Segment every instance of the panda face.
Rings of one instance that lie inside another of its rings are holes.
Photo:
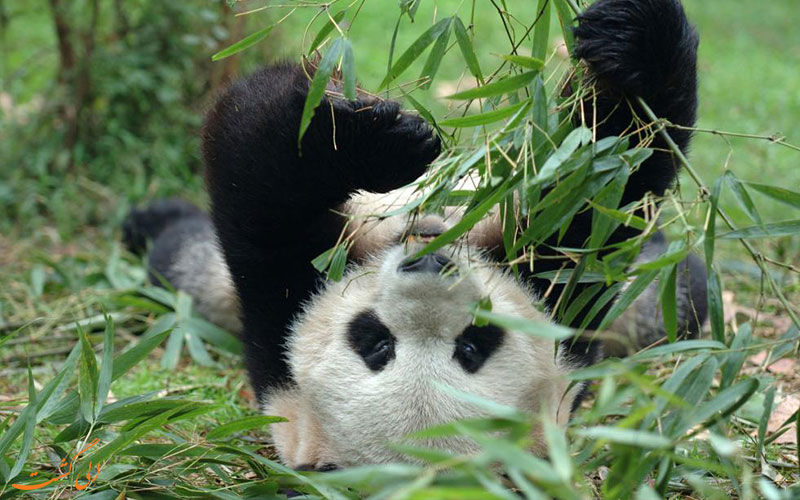
[[[290,417],[290,423],[273,425],[273,436],[282,459],[291,466],[334,463],[340,466],[408,460],[385,445],[400,441],[408,434],[436,424],[482,415],[480,409],[442,391],[442,385],[564,422],[575,394],[565,394],[567,385],[562,376],[565,370],[552,342],[492,326],[474,326],[471,310],[480,299],[489,298],[496,313],[544,321],[544,315],[533,306],[534,299],[513,277],[482,257],[480,250],[463,245],[452,246],[417,259],[422,243],[398,243],[350,268],[343,279],[319,292],[295,323],[289,343],[288,357],[295,385],[270,397],[263,407],[266,413]],[[475,444],[461,437],[420,443],[460,453],[475,451]]]

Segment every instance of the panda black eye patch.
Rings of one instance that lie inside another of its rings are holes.
[[[362,359],[370,370],[377,372],[382,370],[395,356],[395,338],[387,327],[378,318],[374,311],[367,310],[359,314],[349,323],[347,331],[347,338],[351,347]]]
[[[470,325],[455,339],[455,349],[453,357],[461,366],[465,371],[472,374],[477,372],[494,352],[501,346],[504,338],[505,332],[501,329],[493,325],[479,327],[474,325]]]

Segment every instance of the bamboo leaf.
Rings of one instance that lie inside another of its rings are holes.
[[[752,221],[756,223],[760,226],[764,224],[751,198],[742,184],[729,169],[723,174],[723,176],[729,188],[740,205],[748,215]]]
[[[432,43],[449,27],[452,18],[449,17],[441,20],[432,26],[417,38],[405,52],[400,56],[379,86],[379,90],[384,88],[395,79],[401,75],[427,48]]]
[[[704,249],[707,271],[707,299],[712,336],[715,340],[724,341],[724,317],[723,304],[721,298],[721,288],[718,277],[712,266],[715,249],[716,233],[716,217],[723,179],[718,177],[712,185],[709,199],[708,218],[705,231],[704,242]]]
[[[719,350],[727,349],[726,344],[713,340],[684,340],[671,344],[659,346],[635,354],[628,359],[637,360],[635,361],[653,358],[657,358],[669,355],[691,351],[714,349]]]
[[[509,179],[494,191],[494,193],[483,201],[473,209],[467,212],[454,226],[435,238],[422,249],[416,256],[421,256],[433,252],[447,245],[456,239],[482,219],[485,214],[493,207],[510,191],[509,184]]]
[[[323,42],[328,35],[334,28],[334,22],[337,24],[341,22],[347,11],[346,7],[332,16],[333,22],[330,17],[325,24],[320,30],[314,38],[308,51],[309,55],[313,53]]]
[[[84,330],[80,326],[77,330],[82,352],[79,368],[79,386],[80,408],[83,418],[89,423],[93,422],[95,417],[95,413],[98,384],[98,373],[95,356],[92,347]]]
[[[800,219],[766,224],[762,226],[752,226],[728,232],[717,237],[720,239],[749,239],[771,237],[794,236],[800,234]]]
[[[242,51],[256,44],[267,37],[269,35],[276,25],[271,25],[255,32],[241,40],[218,52],[212,56],[212,61],[218,61]]]
[[[739,374],[746,358],[748,354],[746,349],[750,343],[752,331],[750,323],[740,325],[730,345],[731,352],[726,357],[721,368],[721,377],[720,388],[728,388]]]
[[[190,331],[210,344],[229,353],[236,355],[241,354],[242,350],[242,342],[232,334],[216,325],[196,316],[186,321],[185,325]]]
[[[164,353],[161,359],[161,366],[163,369],[174,370],[178,363],[184,342],[185,333],[183,327],[179,325],[174,328],[171,333],[165,347]]]
[[[209,431],[206,437],[209,440],[215,440],[229,436],[231,434],[256,428],[265,428],[270,424],[287,421],[286,418],[273,416],[259,416],[246,417],[218,426]]]
[[[666,335],[669,342],[675,343],[677,336],[677,265],[673,264],[668,266],[661,270],[659,281],[659,299],[662,305],[662,316]]]
[[[343,82],[343,95],[349,100],[356,100],[356,76],[354,55],[351,43],[349,39],[345,39],[344,44],[342,64]]]
[[[452,18],[447,18],[449,21],[443,31],[437,38],[429,54],[420,76],[420,80],[424,81],[420,88],[425,89],[429,88],[433,79],[438,71],[441,62],[446,50],[450,35],[450,28],[452,24]]]
[[[111,385],[113,370],[113,358],[115,330],[113,320],[107,316],[106,321],[106,327],[104,333],[104,339],[102,363],[98,379],[96,402],[94,417],[96,419],[103,407],[108,395]]]
[[[763,194],[775,200],[800,210],[800,192],[792,191],[787,189],[750,182],[745,182],[746,185]]]
[[[574,16],[566,0],[552,0],[561,26],[563,38],[567,48],[567,51],[571,54],[573,53],[574,43],[574,36],[572,28],[574,23]]]
[[[7,479],[10,480],[17,476],[23,467],[33,444],[33,440],[36,421],[36,413],[37,401],[33,375],[30,365],[28,363],[28,405],[19,418],[24,424],[24,431],[22,443],[17,455],[17,459],[8,476]]]
[[[549,39],[551,10],[550,5],[550,0],[539,0],[537,8],[537,17],[534,29],[532,55],[535,58],[543,61],[547,56]]]
[[[446,97],[448,99],[467,100],[494,96],[514,91],[525,86],[529,83],[538,75],[538,71],[531,71],[513,76],[485,85],[476,88],[463,91]]]
[[[739,383],[720,392],[716,397],[697,408],[690,416],[688,420],[688,426],[691,427],[704,422],[706,427],[712,423],[731,414],[748,400],[751,395],[758,389],[759,384],[756,379],[749,378]]]
[[[473,313],[476,319],[494,324],[505,329],[521,332],[536,337],[551,340],[561,340],[571,337],[574,333],[572,329],[547,321],[537,321],[532,319],[509,316],[495,313],[482,309],[476,309]]]
[[[643,448],[657,449],[669,447],[672,443],[668,438],[654,433],[640,430],[603,426],[597,426],[584,429],[580,429],[576,431],[576,435],[591,439],[607,441],[618,444],[628,445]]]
[[[569,482],[573,474],[573,465],[569,450],[569,446],[565,435],[563,429],[555,425],[546,419],[544,422],[544,432],[549,454],[554,468],[563,482]]]
[[[216,364],[210,356],[202,341],[192,331],[187,328],[186,330],[185,341],[189,351],[191,358],[201,366],[215,366]]]
[[[476,115],[472,115],[459,118],[450,119],[439,122],[439,126],[447,126],[459,128],[479,126],[499,121],[511,116],[520,109],[530,107],[531,100],[524,100],[516,104]]]
[[[629,287],[619,296],[617,300],[608,312],[601,323],[599,329],[604,329],[609,325],[632,304],[635,299],[642,293],[658,274],[659,270],[648,270],[639,275]]]
[[[454,17],[454,31],[460,50],[470,72],[481,82],[483,82],[482,72],[477,58],[475,54],[472,42],[463,23],[459,17]]]
[[[767,391],[766,397],[763,406],[763,411],[759,422],[757,435],[758,439],[758,449],[759,455],[763,456],[764,452],[764,445],[768,422],[772,414],[775,392],[775,387],[771,386]]]
[[[344,42],[344,38],[338,38],[331,43],[319,64],[312,79],[303,109],[298,137],[298,147],[300,147],[302,139],[313,117],[315,109],[318,107],[322,100],[333,70],[340,58]]]
[[[502,59],[510,62],[520,67],[533,70],[541,70],[544,66],[544,61],[541,59],[533,57],[518,55],[501,55]]]

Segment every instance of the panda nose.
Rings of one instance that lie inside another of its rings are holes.
[[[440,273],[445,268],[454,266],[450,259],[440,254],[432,253],[419,257],[410,257],[402,261],[398,267],[398,272],[419,272]]]

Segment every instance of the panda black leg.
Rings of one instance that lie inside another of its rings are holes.
[[[576,41],[574,56],[586,63],[596,92],[586,98],[583,104],[587,125],[594,126],[597,138],[626,135],[636,130],[635,115],[646,122],[650,121],[637,100],[640,96],[657,115],[677,125],[691,127],[695,121],[697,101],[696,52],[698,39],[678,0],[598,0],[577,18],[579,24],[574,31]],[[621,200],[621,206],[637,200],[649,192],[661,195],[674,184],[680,166],[661,138],[657,137],[650,146],[657,151],[631,174]],[[536,272],[557,270],[566,262],[558,257],[555,247],[584,247],[591,232],[592,211],[588,210],[577,215],[563,238],[554,235],[537,248]],[[597,343],[582,340],[566,345],[576,364],[590,363],[597,358]],[[568,303],[569,297],[560,298],[564,285],[552,286],[549,280],[531,279],[533,286],[540,293],[550,290],[545,302],[552,308],[560,299]],[[689,131],[670,128],[669,133],[683,151],[687,150],[691,136]],[[609,244],[624,240],[637,234],[633,228],[621,227],[609,238]],[[594,303],[590,304],[573,319],[572,326],[580,326]],[[601,310],[588,325],[589,330],[596,328],[606,312]],[[578,284],[570,297],[576,297],[591,284]],[[632,137],[632,147],[645,138]]]
[[[573,56],[586,62],[597,83],[597,101],[586,100],[585,107],[589,113],[588,123],[594,123],[596,117],[598,138],[633,131],[633,113],[646,122],[650,122],[635,98],[641,97],[658,117],[667,119],[673,124],[690,127],[695,123],[697,104],[696,54],[699,37],[688,21],[679,0],[599,0],[578,17],[579,25],[575,28],[576,44]],[[657,151],[630,178],[621,204],[637,200],[649,191],[659,195],[671,187],[677,174],[679,165],[661,138],[657,137],[651,147]],[[691,136],[689,131],[670,128],[669,133],[681,149],[686,153]]]

